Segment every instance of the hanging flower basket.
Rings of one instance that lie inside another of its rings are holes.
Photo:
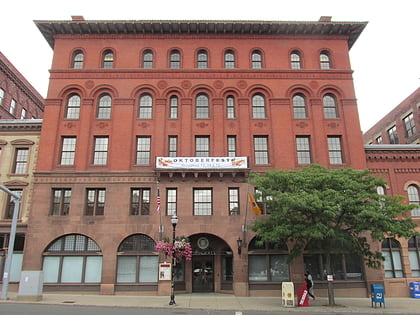
[[[157,242],[155,249],[160,252],[162,252],[167,256],[175,258],[177,262],[181,262],[184,258],[187,260],[191,260],[192,256],[192,248],[187,237],[179,237],[175,239],[174,245],[170,242],[168,238],[166,238],[162,241]]]

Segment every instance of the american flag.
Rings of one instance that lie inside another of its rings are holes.
[[[156,201],[157,205],[156,210],[158,212],[160,212],[160,204],[161,202],[160,197],[160,193],[158,188],[157,193]]]

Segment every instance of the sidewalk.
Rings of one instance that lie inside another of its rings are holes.
[[[253,310],[256,311],[266,311],[272,314],[280,311],[293,313],[316,314],[339,314],[348,313],[371,314],[420,314],[420,299],[406,298],[385,298],[386,307],[371,308],[371,298],[335,298],[336,306],[332,307],[328,305],[328,298],[318,298],[314,301],[310,300],[310,307],[282,307],[281,298],[273,297],[238,297],[227,294],[207,293],[179,294],[175,296],[176,306],[169,306],[169,296],[139,296],[117,295],[109,296],[105,295],[77,294],[43,294],[43,300],[36,302],[16,301],[16,293],[12,292],[8,294],[8,301],[0,301],[0,303],[23,303],[46,304],[79,305],[125,307],[162,308],[191,309],[214,310],[232,310],[238,312]]]

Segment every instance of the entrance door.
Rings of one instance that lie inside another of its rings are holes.
[[[193,272],[193,277],[192,275],[193,283],[193,292],[214,292],[214,256],[200,256],[196,255],[198,256],[193,256],[192,268]]]

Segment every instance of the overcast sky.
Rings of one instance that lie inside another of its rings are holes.
[[[284,0],[212,0],[208,1],[190,0],[120,0],[116,1],[104,0],[73,0],[69,1],[51,0],[15,0],[2,2],[0,22],[0,50],[41,94],[46,98],[47,94],[49,71],[52,59],[52,50],[34,24],[33,20],[70,20],[72,15],[83,15],[86,20],[258,20],[281,21],[317,21],[320,16],[332,16],[332,21],[368,21],[369,23],[350,51],[351,64],[354,71],[354,80],[362,131],[366,131],[393,108],[400,103],[420,86],[420,5],[418,0],[354,0],[350,1],[330,0],[302,0],[298,1]]]

